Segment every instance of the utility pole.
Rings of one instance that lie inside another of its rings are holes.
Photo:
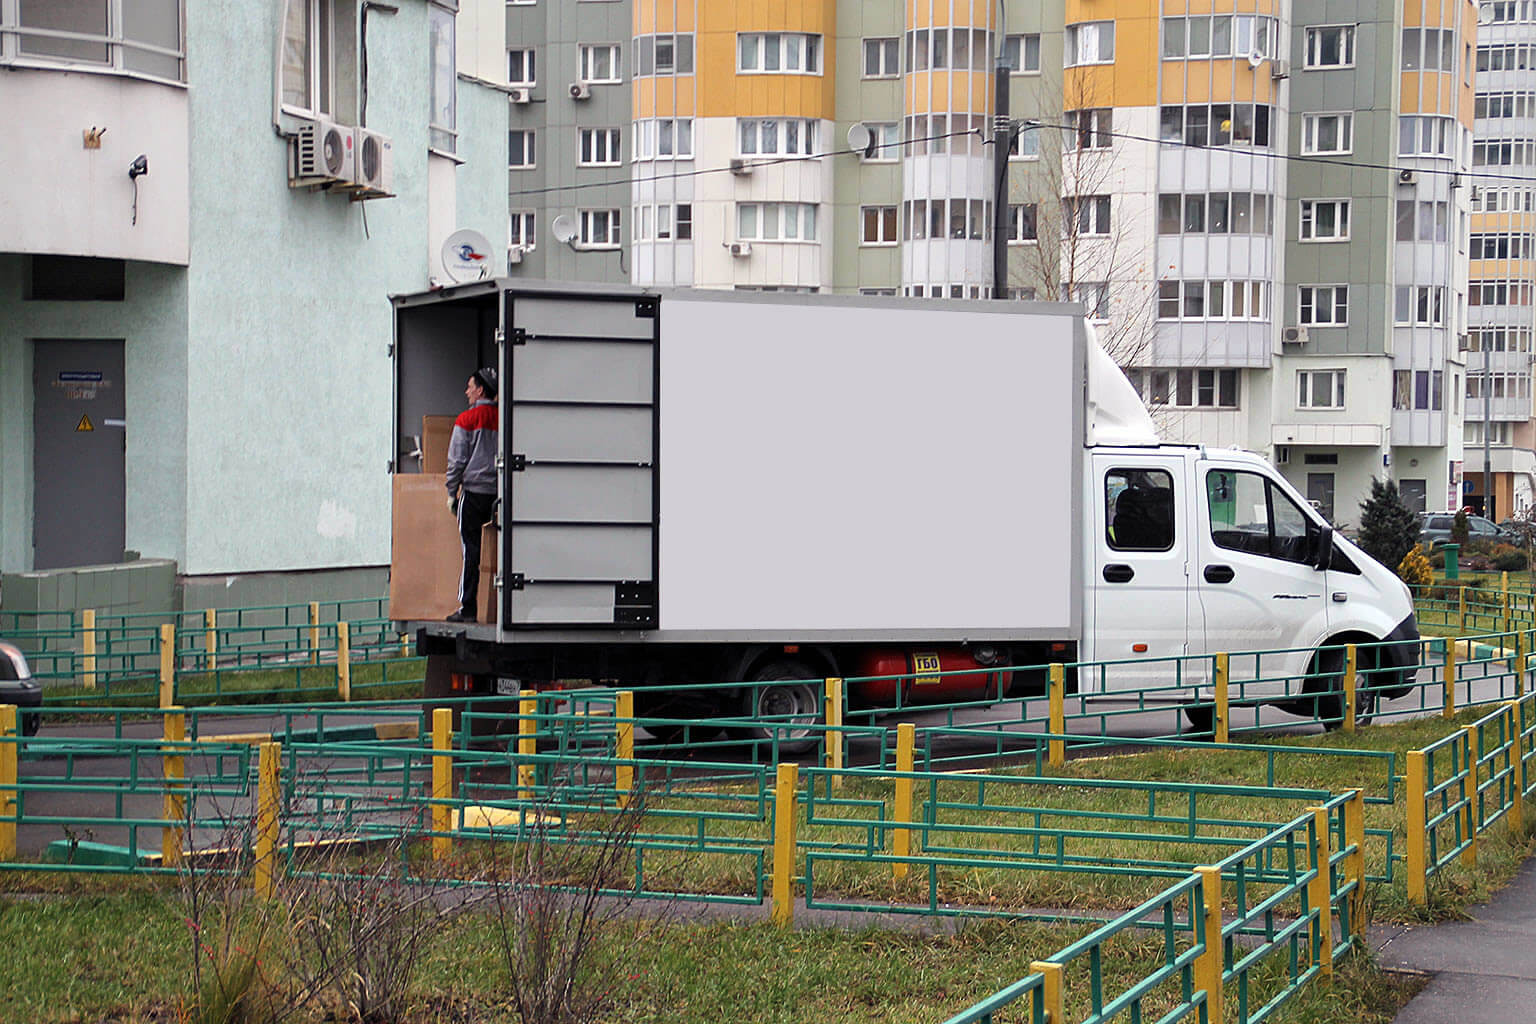
[[[995,104],[993,129],[994,159],[993,298],[1001,300],[1007,298],[1007,239],[1009,228],[1008,189],[1008,160],[1011,141],[1010,107],[1009,100],[1010,72],[1006,58],[1006,21],[1004,0],[997,0],[997,39],[995,69]]]

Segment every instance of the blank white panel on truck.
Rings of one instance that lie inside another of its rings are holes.
[[[1074,635],[1079,625],[1079,497],[1083,428],[1083,337],[1072,307],[721,295],[667,292],[660,309],[659,614],[662,633],[860,636],[1057,637]]]

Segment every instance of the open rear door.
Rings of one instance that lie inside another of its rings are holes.
[[[654,297],[570,294],[561,297],[508,290],[505,294],[505,369],[501,421],[503,454],[502,625],[508,631],[531,625],[654,629],[657,623],[657,458],[658,303]]]

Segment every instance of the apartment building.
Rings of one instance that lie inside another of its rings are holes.
[[[1465,429],[1467,480],[1465,503],[1499,520],[1531,506],[1536,475],[1536,430],[1532,423],[1531,373],[1536,281],[1536,98],[1536,4],[1530,0],[1486,0],[1480,4],[1476,58],[1470,249],[1469,321],[1467,327],[1467,409]]]
[[[499,0],[401,0],[388,6],[345,0],[97,0],[42,4],[0,0],[0,172],[7,184],[0,217],[0,566],[9,573],[146,558],[174,560],[197,607],[291,599],[270,576],[305,569],[304,593],[372,596],[382,592],[389,554],[392,292],[420,290],[446,278],[441,247],[455,228],[474,227],[497,237],[507,220],[504,149],[507,116],[505,18]],[[456,391],[444,395],[446,411],[463,401]]]

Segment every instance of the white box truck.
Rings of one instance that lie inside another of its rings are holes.
[[[392,617],[409,621],[428,664],[428,694],[541,688],[563,679],[607,680],[636,688],[640,714],[816,714],[819,677],[888,676],[851,694],[856,701],[916,703],[1040,690],[1045,674],[1006,667],[1273,649],[1260,670],[1274,684],[1246,692],[1311,714],[1320,699],[1335,701],[1343,656],[1318,653],[1332,644],[1394,642],[1366,653],[1367,694],[1399,693],[1418,657],[1410,592],[1390,571],[1337,534],[1267,462],[1248,452],[1159,444],[1148,412],[1073,305],[915,300],[531,284],[500,279],[396,298],[396,525]],[[453,530],[440,485],[414,488],[424,416],[455,411],[469,373],[485,364],[499,367],[499,536],[493,569],[495,599],[480,623],[444,623],[452,598],[421,606],[432,579],[451,594],[460,569],[456,536],[438,559],[419,558],[427,534]],[[1169,684],[1173,665],[1155,660],[1076,674],[1075,686],[1102,696]],[[779,686],[688,692],[676,684],[779,681]],[[1311,672],[1314,696],[1299,702],[1284,681]]]

